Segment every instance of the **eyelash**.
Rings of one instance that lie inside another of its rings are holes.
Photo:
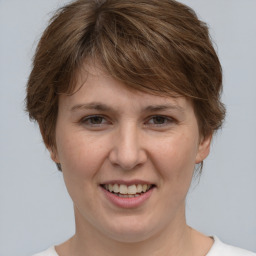
[[[163,123],[159,123],[161,124],[157,123],[150,124],[148,125],[158,126],[156,127],[161,127],[169,125],[175,122],[175,120],[173,118],[161,115],[153,115],[155,116],[151,116],[148,120],[147,123],[149,123],[149,121],[157,118],[163,121],[165,122]]]
[[[92,115],[81,119],[80,123],[85,124],[83,125],[88,125],[94,127],[99,127],[105,124],[103,123],[104,124],[100,123],[95,123],[97,124],[90,122],[94,119],[99,118],[102,120],[106,120],[107,119],[103,116],[99,115]],[[107,121],[107,123],[111,123],[109,122]]]
[[[174,118],[161,115],[153,115],[155,116],[150,116],[144,124],[146,126],[162,127],[170,125],[176,122],[176,121]],[[100,115],[92,115],[83,118],[78,122],[84,125],[87,125],[91,127],[101,127],[105,125],[106,124],[111,124],[111,122],[107,120],[104,116]],[[157,121],[156,119],[163,121],[162,123],[150,123],[151,120],[153,120]],[[101,122],[99,123],[92,123],[93,119],[100,119]],[[105,121],[103,124],[102,121],[105,120]]]

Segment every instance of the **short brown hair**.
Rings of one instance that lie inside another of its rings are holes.
[[[49,25],[43,34],[37,48],[33,62],[33,68],[28,81],[26,103],[30,118],[36,120],[39,124],[44,141],[47,147],[55,147],[55,129],[58,112],[58,98],[60,94],[74,92],[76,85],[76,74],[86,59],[97,60],[108,73],[125,84],[138,90],[159,95],[182,96],[192,100],[199,127],[200,133],[204,136],[211,134],[220,127],[225,115],[225,109],[220,100],[220,96],[222,89],[222,71],[220,63],[209,36],[207,25],[198,19],[193,10],[186,6],[173,0],[77,0],[61,8],[51,20]]]

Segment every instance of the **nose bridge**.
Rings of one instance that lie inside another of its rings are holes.
[[[110,155],[110,159],[114,165],[119,165],[123,170],[128,170],[132,169],[138,165],[143,163],[146,159],[146,155],[142,147],[142,142],[141,133],[139,128],[134,122],[128,122],[124,125],[120,125],[120,126],[116,134],[115,139],[114,146]]]

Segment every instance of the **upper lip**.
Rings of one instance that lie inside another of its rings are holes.
[[[122,185],[121,184],[129,186],[132,185],[136,184],[135,185],[141,184],[141,185],[145,184],[150,185],[154,185],[154,183],[148,181],[136,179],[132,180],[110,180],[102,182],[101,185],[112,184],[118,184]]]

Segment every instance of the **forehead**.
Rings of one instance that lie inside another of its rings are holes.
[[[183,111],[192,106],[192,103],[184,97],[180,96],[175,97],[155,95],[133,88],[114,78],[105,71],[101,66],[94,63],[89,65],[84,65],[77,74],[77,82],[75,92],[71,95],[60,95],[60,107],[63,106],[74,109],[77,106],[86,104],[89,105],[104,105],[113,108],[120,108],[129,106],[129,109],[133,107],[138,109],[141,108],[150,110],[150,106],[154,106],[155,110],[163,108],[171,108],[175,110]]]

